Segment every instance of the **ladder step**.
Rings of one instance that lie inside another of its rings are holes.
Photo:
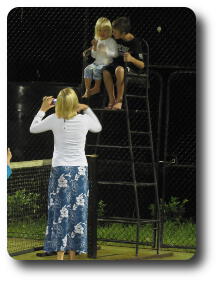
[[[152,147],[150,146],[132,146],[132,149],[152,149]]]
[[[128,72],[127,74],[127,78],[135,77],[139,78],[139,79],[148,77],[148,74],[143,73],[141,74],[142,73],[138,74],[133,72]]]
[[[113,112],[117,113],[122,112],[126,112],[124,111],[126,110],[122,109],[118,111],[113,110],[111,109],[97,108],[92,108],[93,111],[104,112]]]
[[[128,149],[131,147],[129,146],[123,146],[107,145],[91,145],[87,144],[86,146],[91,147],[108,148],[123,149]],[[152,147],[150,146],[132,146],[133,149],[152,149]]]
[[[131,134],[152,134],[152,132],[151,132],[147,131],[149,132],[141,131],[130,131]]]
[[[145,99],[147,97],[145,96],[136,95],[126,94],[126,97],[135,98],[141,98]]]
[[[114,182],[108,181],[110,182],[106,181],[98,181],[97,184],[102,185],[121,185],[134,186],[135,184],[132,182]],[[137,183],[136,182],[136,186],[140,187],[141,186],[145,186],[149,187],[154,186],[157,184],[155,183]]]
[[[97,221],[100,222],[109,222],[126,223],[136,223],[137,225],[138,221],[141,223],[155,223],[160,221],[157,219],[139,219],[139,220],[135,218],[126,218],[120,217],[122,218],[116,217],[110,217],[106,218],[98,218]]]
[[[129,164],[127,165],[132,165],[133,162],[130,159],[129,161],[125,160],[116,160],[110,159],[108,160],[104,159],[100,159],[97,161],[101,163],[102,162],[106,164],[109,163],[118,164],[125,165]],[[153,163],[151,162],[144,162],[136,161],[134,162],[135,166],[142,166],[149,167],[153,167]]]
[[[99,112],[110,112],[117,113],[126,112],[125,109],[117,110],[108,109],[110,110],[102,108],[94,108],[91,110]],[[136,110],[130,109],[129,108],[129,112],[140,113],[147,113],[147,110],[140,110],[134,109]]]
[[[130,147],[128,146],[122,146],[108,145],[92,145],[88,144],[85,146],[92,147],[104,148],[108,148],[123,149],[127,149]]]
[[[127,110],[130,112],[139,113],[147,113],[147,110],[142,110],[136,109],[134,110],[132,109]]]
[[[106,242],[111,242],[120,243],[131,244],[146,245],[147,243],[148,242],[133,241],[123,240],[119,239],[119,240],[112,239],[100,238],[98,236],[97,240],[99,241]],[[174,254],[172,253],[167,253],[167,256],[171,256]],[[169,247],[168,244],[167,247]],[[166,252],[165,255],[166,257]],[[101,257],[100,255],[99,257]],[[148,259],[147,257],[146,259]]]

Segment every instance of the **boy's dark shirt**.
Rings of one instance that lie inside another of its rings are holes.
[[[131,55],[132,56],[138,60],[143,61],[143,57],[141,44],[138,38],[134,38],[133,40],[127,41],[120,39],[116,40],[116,41],[118,45],[118,50],[119,56],[116,58],[114,58],[114,62],[119,65],[124,66],[124,62],[123,55],[125,52],[129,52]],[[132,63],[128,61],[127,65],[131,70],[138,73],[140,70],[139,68]]]

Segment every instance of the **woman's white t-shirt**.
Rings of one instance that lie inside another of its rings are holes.
[[[79,114],[74,117],[70,119],[66,120],[62,118],[57,118],[56,114],[50,115],[44,119],[42,118],[45,116],[45,112],[39,111],[35,117],[30,127],[30,133],[39,133],[51,130],[54,136],[54,149],[52,161],[52,166],[87,166],[87,161],[85,153],[85,148],[86,136],[88,131],[95,133],[101,132],[102,127],[98,119],[91,109],[89,108],[85,110],[83,115]]]

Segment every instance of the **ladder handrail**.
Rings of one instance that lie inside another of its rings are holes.
[[[149,47],[146,41],[142,39],[142,41],[146,47],[146,52],[143,52],[143,59],[145,64],[145,94],[146,104],[148,116],[149,132],[151,151],[153,169],[153,173],[155,186],[155,201],[156,205],[157,213],[156,213],[158,221],[157,225],[158,225],[156,230],[155,239],[157,247],[157,253],[159,253],[160,247],[160,207],[159,203],[158,184],[157,173],[155,161],[154,149],[152,131],[149,100],[148,95],[149,73]],[[133,76],[127,72],[127,62],[125,65],[125,85],[124,90],[125,106],[128,113],[128,106],[126,94],[127,85],[128,81],[128,77],[130,78]],[[129,126],[128,132],[130,136],[129,141],[131,144],[131,137],[130,128]],[[133,181],[136,182],[135,176],[135,172],[133,175]],[[130,146],[130,151],[132,151],[132,146]],[[135,190],[136,188],[138,186],[135,186]],[[137,252],[137,247],[136,249],[136,254]],[[133,159],[133,163],[134,165],[134,160]],[[133,164],[132,168],[134,168]],[[126,119],[129,120],[129,118]],[[138,207],[138,205],[135,206]]]

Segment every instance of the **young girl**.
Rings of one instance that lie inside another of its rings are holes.
[[[125,62],[127,62],[127,65],[130,70],[137,73],[144,68],[143,56],[142,55],[141,45],[138,39],[134,37],[134,35],[130,33],[130,24],[129,19],[125,17],[121,17],[113,21],[112,25],[113,31],[113,35],[117,43],[118,47],[119,56],[114,59],[113,63],[112,63],[104,68],[103,73],[104,82],[109,98],[109,103],[106,109],[120,110],[122,106],[123,95],[124,89],[124,70]],[[117,93],[117,97],[115,100],[114,91],[114,84],[113,80],[114,76],[116,80]]]
[[[117,45],[115,41],[112,37],[112,26],[110,21],[106,18],[101,17],[97,21],[95,27],[95,39],[92,40],[91,55],[95,60],[94,62],[86,67],[84,71],[84,78],[86,91],[82,97],[85,98],[100,92],[100,88],[102,77],[102,68],[113,62],[113,58],[118,56],[118,50]],[[95,83],[94,87],[90,90],[92,79],[94,79]]]

